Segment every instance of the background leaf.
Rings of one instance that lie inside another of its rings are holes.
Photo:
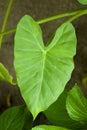
[[[44,113],[49,121],[53,124],[56,125],[63,127],[64,127],[76,130],[80,130],[81,129],[82,130],[82,128],[85,128],[84,124],[81,123],[77,121],[72,120],[68,114],[66,108],[66,100],[68,91],[66,89],[60,96],[55,103],[54,103],[45,111],[44,112]]]
[[[87,4],[87,0],[76,0],[80,3],[83,4]]]
[[[27,112],[25,114],[24,125],[22,130],[31,130],[31,129],[33,125],[33,118],[31,114],[28,110],[26,110]]]
[[[17,27],[15,38],[15,42],[14,53],[15,58],[14,62],[16,73],[18,84],[20,88],[21,92],[22,95],[28,107],[32,113],[34,117],[35,118],[39,112],[46,110],[53,102],[57,100],[58,96],[62,93],[67,82],[70,78],[71,77],[71,73],[74,67],[73,58],[76,52],[76,38],[75,31],[71,23],[66,23],[59,27],[55,33],[54,37],[50,44],[46,47],[44,45],[42,38],[42,33],[40,28],[38,24],[29,16],[24,16],[20,21]]]
[[[69,129],[61,127],[56,126],[52,126],[48,125],[49,126],[45,125],[39,125],[41,126],[37,126],[31,129],[34,130],[69,130]]]
[[[26,111],[26,108],[22,106],[16,106],[18,107],[13,107],[8,109],[0,115],[0,130],[22,130],[22,128],[24,127],[26,119],[30,118],[29,119],[28,122],[29,128],[31,128],[32,122],[32,117],[28,111]],[[23,129],[24,130],[30,130],[28,129]]]
[[[87,123],[87,100],[83,95],[80,89],[76,84],[72,89],[72,90],[69,91],[68,96],[66,102],[66,107],[69,114],[72,119],[78,121],[83,121],[84,124],[86,120]]]
[[[2,63],[0,63],[0,80],[8,82],[12,84],[12,85],[16,85],[16,83],[13,79],[13,78],[9,73],[7,69],[6,69]]]

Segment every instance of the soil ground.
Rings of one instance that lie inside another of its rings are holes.
[[[83,6],[79,4],[76,0],[34,0],[13,0],[13,3],[10,15],[7,23],[6,30],[9,29],[16,27],[17,24],[21,17],[25,15],[26,14],[31,15],[35,20],[39,20],[43,18],[44,18],[57,14],[68,11],[72,11],[77,9],[79,8],[83,8],[87,7],[87,6]],[[69,87],[73,86],[74,83],[78,83],[78,84],[83,90],[86,96],[87,94],[87,89],[82,83],[82,78],[84,74],[87,74],[87,15],[86,15],[84,16],[83,16],[77,20],[76,19],[73,23],[76,29],[77,39],[78,39],[77,48],[77,53],[75,57],[75,68],[72,74],[72,75],[71,79],[67,85]],[[9,71],[14,77],[15,79],[15,75],[13,63],[14,56],[13,52],[14,40],[14,34],[10,34],[6,36],[4,36],[2,47],[0,51],[0,62],[1,62],[6,66]],[[1,112],[4,108],[8,107],[7,101],[7,97],[10,93],[11,97],[11,105],[17,105],[23,103],[23,99],[22,99],[19,91],[18,88],[13,86],[9,84],[4,82],[0,82],[0,110]],[[59,19],[61,20],[56,20],[52,22],[47,23],[42,25],[41,26],[43,33],[43,38],[46,43],[47,41],[51,35],[56,29],[65,19]],[[8,0],[0,0],[0,30],[2,25],[4,17],[8,2]]]

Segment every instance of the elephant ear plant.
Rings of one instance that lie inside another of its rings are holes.
[[[56,101],[59,96],[63,91],[68,80],[70,79],[71,73],[74,67],[73,60],[73,56],[75,55],[76,49],[76,38],[74,29],[71,23],[67,22],[65,23],[57,29],[53,38],[51,42],[48,46],[44,46],[44,43],[43,43],[41,30],[38,24],[29,16],[24,16],[20,21],[17,27],[15,38],[15,42],[14,53],[15,57],[14,62],[16,73],[18,84],[20,88],[21,92],[22,95],[27,105],[27,106],[33,115],[34,119],[35,119],[38,114],[42,111],[46,110],[52,103]]]
[[[76,83],[71,90],[65,89],[66,83],[70,80],[72,72],[74,68],[74,63],[73,58],[76,53],[76,45],[77,41],[74,27],[71,22],[77,18],[87,13],[87,9],[83,9],[75,11],[59,14],[39,21],[35,21],[31,16],[27,15],[23,16],[19,22],[16,29],[9,30],[5,32],[3,30],[0,34],[2,40],[2,36],[16,31],[14,41],[15,42],[14,49],[14,63],[15,71],[17,79],[17,83],[21,94],[24,100],[26,105],[12,107],[8,109],[0,115],[0,130],[71,130],[84,130],[87,126],[87,99],[83,95],[78,85]],[[42,37],[42,33],[41,29],[39,25],[40,24],[54,20],[60,18],[68,16],[72,16],[66,20],[60,27],[58,27],[51,39],[47,44],[44,44]],[[4,66],[0,62],[0,79],[8,82],[14,85],[16,84],[12,77]],[[42,124],[43,125],[34,126],[34,121],[41,111],[45,116],[50,125]],[[83,4],[87,4],[87,0],[79,0],[77,1]],[[9,5],[11,5],[12,0],[10,0]]]

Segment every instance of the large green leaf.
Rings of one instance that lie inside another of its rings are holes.
[[[12,84],[12,85],[16,85],[16,83],[13,79],[13,78],[9,73],[7,69],[6,69],[2,63],[0,63],[0,80],[8,82]]]
[[[41,30],[39,26],[31,17],[26,15],[20,21],[17,27],[15,38],[14,57],[15,55],[14,63],[18,84],[21,91],[21,93],[28,107],[32,113],[34,117],[35,118],[39,112],[46,110],[53,102],[57,100],[58,96],[62,93],[67,82],[70,78],[71,77],[71,73],[74,67],[73,58],[76,52],[76,38],[75,31],[71,23],[66,23],[59,27],[55,33],[55,35],[53,39],[50,44],[46,47],[44,45],[42,38],[42,34]]]
[[[82,130],[82,128],[85,128],[84,124],[81,123],[77,121],[72,120],[68,114],[66,108],[66,100],[68,91],[66,90],[64,90],[64,91],[60,96],[55,103],[54,103],[45,111],[44,112],[44,113],[49,121],[53,124],[56,125],[63,127],[64,127],[76,130],[80,130],[81,129]]]
[[[28,120],[29,129],[30,128],[32,127],[30,127],[32,123],[32,117],[28,111],[27,111],[25,107],[21,106],[15,106],[17,107],[13,107],[8,109],[3,113],[0,115],[0,130],[22,130],[23,126],[24,127],[26,119],[30,118],[29,119],[31,120]]]
[[[76,84],[72,89],[72,91],[71,89],[69,93],[68,94],[67,101],[66,99],[66,104],[67,110],[70,116],[73,120],[79,121],[83,121],[85,124],[85,120],[87,123],[87,100],[83,95],[80,89]]]
[[[37,126],[31,129],[34,130],[69,130],[69,129],[61,127],[48,125],[49,126],[45,125],[39,125],[41,126]]]
[[[87,0],[76,0],[80,3],[83,4],[87,4]]]

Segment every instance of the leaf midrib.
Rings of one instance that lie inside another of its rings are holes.
[[[46,55],[47,51],[45,49],[43,52],[43,60],[42,71],[41,80],[39,93],[38,96],[39,94],[38,99],[39,100],[42,87],[43,82],[44,72],[45,65]]]

